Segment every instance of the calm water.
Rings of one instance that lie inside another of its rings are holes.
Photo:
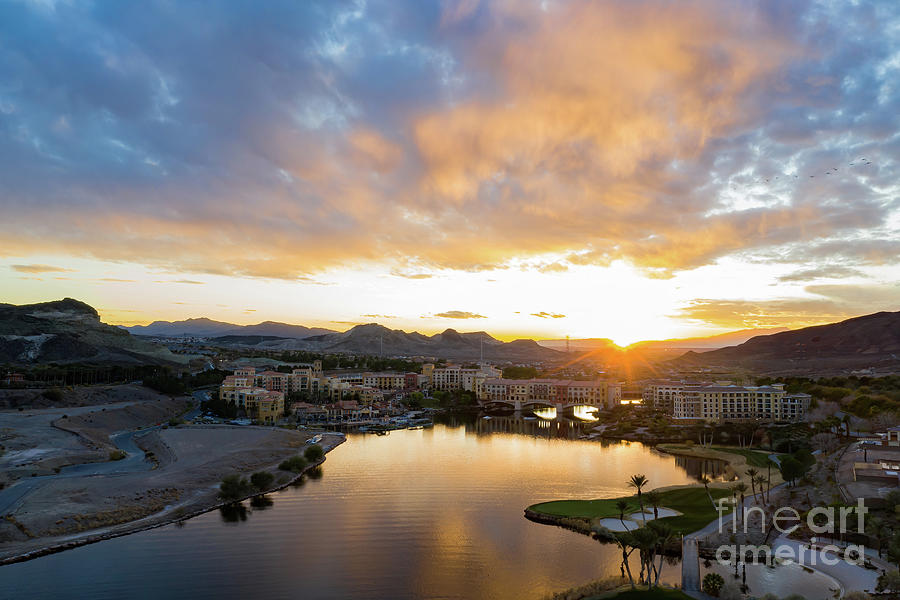
[[[433,429],[391,432],[388,436],[353,435],[328,456],[321,479],[307,479],[304,485],[270,495],[273,505],[224,514],[216,511],[188,521],[183,527],[174,525],[0,568],[0,598],[209,598],[218,600],[249,597],[322,599],[355,598],[535,598],[620,571],[615,549],[572,532],[531,522],[522,517],[525,506],[550,499],[606,497],[628,493],[625,482],[632,473],[646,473],[653,487],[686,483],[693,479],[686,467],[637,443],[605,444],[564,439],[576,433],[568,423],[495,418],[468,425],[436,425]],[[668,579],[677,580],[680,570],[669,566]]]

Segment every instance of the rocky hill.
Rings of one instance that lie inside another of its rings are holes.
[[[484,332],[460,333],[451,328],[430,337],[417,332],[405,332],[401,330],[392,330],[377,324],[358,325],[343,334],[324,336],[321,341],[329,350],[360,352],[375,354],[415,356],[432,356],[453,359],[465,359],[476,360],[482,356],[487,360],[528,361],[552,360],[562,356],[558,351],[542,347],[532,340],[518,340],[506,343],[498,340]]]
[[[64,300],[27,305],[0,304],[0,363],[22,364],[83,362],[87,363],[158,364],[180,364],[186,362],[186,358],[172,353],[168,349],[138,339],[120,328],[102,323],[96,310],[87,304],[70,298]]]
[[[699,354],[690,352],[671,362],[679,366],[706,366],[743,367],[757,372],[780,373],[805,373],[814,374],[870,368],[879,371],[900,370],[900,312],[881,312],[854,318],[837,323],[812,327],[755,337],[739,345]]]

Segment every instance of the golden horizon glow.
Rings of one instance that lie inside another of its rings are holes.
[[[811,315],[790,313],[792,305],[819,305],[828,298],[811,296],[804,286],[795,286],[784,301],[788,314],[752,315],[747,319],[734,307],[726,304],[721,315],[716,312],[718,305],[697,304],[695,297],[713,297],[722,285],[747,299],[787,270],[784,266],[748,265],[737,271],[733,265],[717,265],[675,275],[672,279],[648,278],[629,265],[619,262],[608,267],[576,266],[563,273],[535,273],[529,270],[511,269],[474,273],[451,271],[433,273],[423,294],[422,280],[391,275],[390,271],[371,269],[336,270],[310,282],[239,278],[228,276],[164,272],[139,265],[67,259],[67,271],[45,270],[60,261],[58,256],[35,256],[33,272],[25,273],[0,260],[0,283],[7,292],[2,300],[19,304],[73,297],[95,306],[105,322],[118,325],[145,325],[157,320],[174,321],[201,317],[241,325],[272,321],[343,331],[360,324],[376,322],[387,327],[431,335],[450,328],[463,332],[484,331],[503,342],[527,337],[535,340],[608,338],[622,349],[641,341],[701,337],[739,330],[780,326],[792,328],[837,321],[854,315],[847,308]],[[876,294],[869,299],[873,308],[886,300]]]

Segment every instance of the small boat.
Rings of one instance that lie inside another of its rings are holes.
[[[313,437],[307,440],[305,444],[317,444],[321,442],[323,438],[322,434],[318,434]]]

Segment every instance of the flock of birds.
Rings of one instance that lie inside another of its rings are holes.
[[[873,163],[865,157],[860,157],[853,162],[849,162],[849,166],[867,166]],[[838,167],[830,167],[823,175],[830,175],[838,172]],[[762,178],[758,181],[761,182],[769,183],[772,178]],[[797,179],[801,176],[794,173],[793,178]],[[815,178],[815,175],[808,175],[808,178]],[[778,180],[780,176],[775,176],[773,180]]]

